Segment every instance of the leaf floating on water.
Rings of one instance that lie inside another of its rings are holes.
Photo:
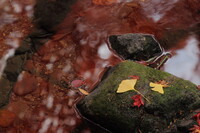
[[[164,87],[169,87],[168,83],[166,81],[162,80],[160,81],[159,81],[155,83],[150,82],[150,87],[153,87],[152,90],[162,94],[164,94],[163,86]]]
[[[79,88],[79,90],[81,93],[85,95],[89,95],[89,93],[83,89]]]
[[[134,87],[137,81],[137,79],[128,79],[126,80],[122,80],[117,90],[117,93],[123,93],[131,90],[135,90],[135,88]]]
[[[74,80],[71,82],[71,86],[74,87],[78,88],[79,87],[83,86],[85,83],[83,80]]]
[[[144,101],[142,100],[142,96],[140,95],[134,95],[135,96],[132,96],[133,101],[134,100],[133,106],[136,106],[141,107],[139,106],[144,105]]]

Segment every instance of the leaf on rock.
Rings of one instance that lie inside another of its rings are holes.
[[[200,112],[198,113],[191,118],[195,118],[199,126],[200,126]]]
[[[150,87],[153,87],[152,90],[162,94],[164,94],[164,92],[163,88],[165,87],[169,87],[168,83],[169,85],[169,83],[164,80],[161,80],[155,83],[150,82],[149,86],[150,84]]]
[[[195,126],[189,129],[191,132],[192,133],[200,133],[200,126],[196,125],[193,125]]]
[[[141,78],[138,76],[132,75],[128,76],[133,79],[135,79],[139,80]]]
[[[81,93],[85,95],[89,95],[89,93],[83,89],[79,88],[79,90]]]
[[[152,90],[158,92],[162,94],[164,94],[163,85],[150,82],[150,87],[153,87]]]
[[[164,80],[159,80],[161,81],[156,82],[156,84],[160,84],[164,86],[162,87],[169,87],[168,83],[169,85],[169,83]]]
[[[134,95],[135,96],[132,96],[133,101],[134,100],[133,106],[136,106],[141,107],[139,106],[144,105],[144,101],[142,100],[142,96],[140,95]]]
[[[117,93],[123,93],[131,90],[135,90],[135,88],[134,87],[137,81],[137,79],[128,79],[126,80],[122,80],[117,90]]]

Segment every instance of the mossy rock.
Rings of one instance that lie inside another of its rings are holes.
[[[152,133],[159,132],[157,133],[166,132],[180,132],[177,125],[177,121],[182,121],[187,118],[188,120],[188,116],[193,115],[193,111],[200,108],[200,92],[197,88],[197,86],[189,81],[179,78],[168,73],[138,64],[131,61],[124,61],[111,69],[108,73],[104,78],[92,92],[77,104],[77,107],[82,115],[86,118],[113,132],[117,132],[130,133],[137,132]],[[141,108],[131,106],[134,102],[131,98],[132,96],[138,94],[134,91],[130,91],[123,93],[118,94],[116,92],[121,81],[127,79],[131,75],[136,75],[140,77],[136,84],[135,88],[145,96],[150,102],[145,100],[145,105],[140,107]],[[156,82],[160,80],[164,80],[170,83],[170,87],[164,88],[164,94],[159,93],[151,90],[149,86],[149,82]],[[193,123],[189,125],[195,124],[195,120]]]

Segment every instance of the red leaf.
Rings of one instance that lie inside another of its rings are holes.
[[[77,87],[77,88],[82,86],[86,83],[82,80],[73,80],[71,83],[72,88],[73,87]]]
[[[189,129],[189,130],[193,132],[191,133],[199,133],[200,131],[200,126],[197,125],[193,125],[195,126]]]
[[[139,106],[144,105],[144,103],[142,99],[142,96],[140,95],[134,95],[135,96],[132,96],[133,101],[134,100],[133,106],[136,106],[141,107]]]
[[[140,77],[138,76],[132,75],[128,76],[133,79],[135,79],[139,80]]]
[[[198,113],[191,118],[195,118],[199,126],[200,126],[200,112]]]

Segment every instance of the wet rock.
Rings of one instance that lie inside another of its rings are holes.
[[[151,58],[158,56],[162,54],[162,50],[159,44],[152,35],[144,34],[134,34],[130,33],[130,34],[117,35],[113,35],[109,36],[110,47],[122,58],[126,60],[132,60],[139,61],[143,60],[145,61]]]
[[[37,81],[35,77],[35,76],[32,75],[27,72],[21,72],[23,73],[19,75],[18,81],[15,85],[13,90],[16,95],[20,95],[20,96],[28,94],[34,91],[35,89],[36,91],[37,85]]]
[[[183,119],[185,120],[182,120],[178,121],[178,122],[177,126],[180,131],[184,133],[185,132],[194,125],[195,125],[194,120],[191,119],[187,120]]]
[[[6,76],[2,76],[0,82],[0,107],[1,107],[8,103],[9,97],[9,95],[12,89],[13,83],[9,81],[9,80],[4,77]]]
[[[54,26],[58,25],[66,16],[66,15],[70,10],[72,4],[76,2],[76,0],[61,0],[57,1],[47,0],[36,0],[36,3],[34,13],[34,17],[35,23],[36,23],[38,28],[45,29],[46,31],[50,31],[51,32],[56,30],[53,30]]]
[[[15,54],[16,55],[24,54],[28,52],[29,53],[32,51],[31,46],[31,42],[30,37],[29,39],[28,37],[24,39],[20,47],[16,49]]]
[[[15,118],[15,114],[12,112],[8,110],[0,110],[0,127],[7,127],[11,125],[14,121]]]
[[[200,92],[197,88],[196,85],[190,82],[174,76],[168,73],[157,70],[129,61],[124,61],[116,66],[109,70],[109,74],[106,76],[104,78],[92,92],[77,104],[77,107],[82,115],[86,118],[113,132],[133,133],[134,132],[162,133],[171,131],[178,133],[183,131],[176,127],[178,126],[177,121],[183,120],[191,114],[190,110],[195,110],[200,108]],[[131,75],[135,75],[140,77],[136,84],[135,88],[143,94],[150,102],[145,100],[145,105],[140,107],[140,108],[132,106],[133,102],[131,98],[132,96],[138,94],[134,91],[129,91],[121,94],[117,94],[116,91],[121,81],[128,78]],[[149,86],[149,82],[156,82],[160,80],[164,80],[170,83],[170,87],[164,88],[164,94],[159,93],[151,90]],[[188,126],[186,130],[191,127]],[[170,125],[173,125],[170,129]],[[189,119],[192,120],[190,116]]]
[[[6,77],[9,81],[16,82],[17,80],[18,75],[22,72],[23,68],[23,66],[25,62],[29,57],[29,55],[27,54],[21,54],[23,55],[19,55],[9,58],[11,59],[8,59],[6,68],[5,68],[4,72],[6,76]]]

